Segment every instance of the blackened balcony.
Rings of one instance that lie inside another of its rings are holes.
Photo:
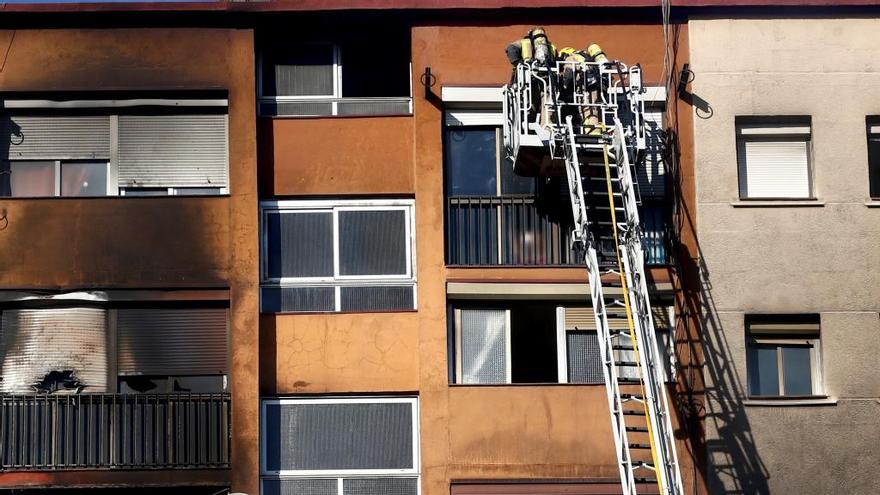
[[[447,224],[446,247],[448,265],[473,266],[579,266],[583,264],[571,249],[571,211],[567,204],[550,207],[540,204],[534,195],[503,195],[499,196],[452,196],[447,198],[446,220]],[[646,264],[653,266],[669,264],[668,249],[669,239],[664,206],[644,204],[641,209],[641,220],[643,232],[643,246]]]
[[[120,394],[96,393],[69,395],[0,395],[0,465],[3,471],[121,469],[195,469],[228,468],[230,451],[230,395],[225,393]]]

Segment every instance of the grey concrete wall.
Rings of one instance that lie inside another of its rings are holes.
[[[708,476],[712,493],[880,493],[880,480],[874,468],[880,461],[880,305],[880,208],[868,207],[868,176],[865,116],[880,114],[880,19],[833,18],[779,19],[692,19],[689,26],[692,68],[696,74],[691,89],[703,108],[695,110],[696,214],[703,282],[704,346],[706,360]],[[796,406],[757,405],[747,400],[744,315],[754,313],[820,313],[821,321],[822,380],[825,393],[837,402]],[[812,115],[812,176],[816,200],[800,204],[746,206],[739,204],[734,118],[751,115]]]

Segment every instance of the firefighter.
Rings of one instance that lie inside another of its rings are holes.
[[[539,27],[535,27],[528,32],[523,38],[508,44],[505,50],[509,61],[513,67],[521,63],[530,64],[534,59],[542,65],[555,62],[555,48],[549,41],[543,28]]]
[[[591,73],[587,75],[586,88],[589,103],[594,104],[598,102],[600,86],[600,75],[596,66],[591,66]],[[599,108],[594,106],[584,108],[584,121],[587,133],[592,134],[598,134],[602,131],[599,126],[600,122]],[[588,60],[602,64],[608,63],[608,59],[600,45],[594,43],[589,45],[585,51]]]
[[[516,80],[517,67],[521,64],[531,65],[536,64],[542,67],[554,64],[557,56],[555,48],[549,41],[543,28],[535,26],[524,37],[509,44],[505,50],[509,61],[513,67],[511,78],[511,84]],[[537,117],[538,121],[545,125],[551,118],[544,104],[546,95],[543,94],[545,90],[544,81],[539,82],[537,78],[532,80],[532,88],[540,88],[540,91],[532,91],[531,100],[530,114]]]

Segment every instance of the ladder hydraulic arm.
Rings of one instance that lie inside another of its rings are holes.
[[[572,241],[586,262],[615,446],[623,493],[629,495],[653,484],[663,495],[682,495],[683,490],[662,367],[664,362],[659,352],[645,276],[636,186],[633,177],[633,166],[645,144],[642,115],[640,68],[617,63],[559,62],[549,66],[521,64],[515,69],[513,82],[505,88],[505,140],[517,171],[539,175],[554,173],[566,177],[574,223]],[[626,313],[626,330],[610,325],[610,309]],[[576,83],[573,91],[562,92],[559,84],[565,69]],[[588,87],[582,83],[598,73],[598,86]],[[539,108],[535,108],[535,92],[541,92]]]

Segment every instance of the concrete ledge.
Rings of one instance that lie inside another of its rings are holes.
[[[818,398],[792,399],[753,399],[743,400],[742,403],[745,406],[758,406],[781,407],[797,407],[820,406],[830,406],[837,405],[838,401],[836,398],[816,397]]]
[[[804,200],[741,200],[731,201],[730,205],[734,207],[824,207],[826,202],[815,199],[806,199]]]

